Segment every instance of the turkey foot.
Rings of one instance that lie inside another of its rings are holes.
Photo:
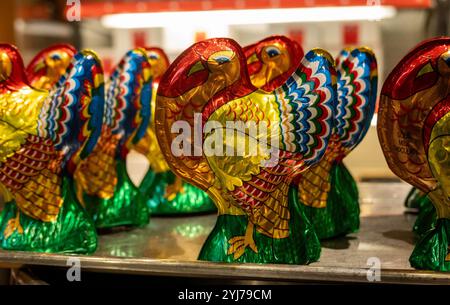
[[[17,210],[16,217],[9,220],[5,229],[4,234],[5,239],[9,237],[11,235],[17,230],[19,234],[23,234],[23,229],[20,223],[20,212],[18,211]]]
[[[247,247],[249,247],[256,253],[258,253],[257,247],[255,243],[253,238],[253,234],[254,224],[250,222],[249,222],[246,229],[245,236],[237,236],[232,238],[227,242],[231,245],[228,249],[228,253],[226,254],[230,255],[233,254],[235,260],[239,259],[244,253]]]

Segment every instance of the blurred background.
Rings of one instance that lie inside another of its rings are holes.
[[[450,0],[369,0],[365,1],[351,0],[137,0],[8,0],[0,2],[0,41],[17,44],[26,62],[39,50],[53,43],[62,42],[71,43],[77,47],[94,49],[101,56],[106,71],[111,70],[113,66],[128,49],[141,46],[158,46],[164,49],[171,60],[194,42],[213,37],[232,37],[244,46],[273,34],[283,34],[298,41],[306,51],[314,47],[325,48],[335,56],[344,46],[365,45],[374,49],[379,63],[380,89],[385,77],[410,48],[426,38],[449,34]],[[361,180],[390,179],[393,175],[387,167],[378,142],[375,126],[373,125],[366,138],[345,161],[356,178]],[[130,156],[129,165],[134,169],[137,182],[145,159],[134,153]]]

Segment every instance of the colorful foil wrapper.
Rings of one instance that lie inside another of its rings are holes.
[[[409,191],[404,203],[405,207],[413,209],[419,209],[420,205],[420,203],[425,196],[426,198],[426,194],[414,187]]]
[[[450,271],[449,239],[450,233],[450,207],[449,194],[450,190],[448,170],[450,166],[447,159],[448,150],[450,106],[450,37],[441,37],[425,41],[418,45],[403,58],[390,74],[383,85],[378,116],[378,136],[387,162],[392,171],[401,178],[426,194],[435,207],[437,216],[436,225],[421,236],[410,258],[411,265],[416,268],[444,271]]]
[[[377,65],[375,57],[370,49],[363,48],[352,50],[343,50],[337,59],[338,75],[338,112],[337,116],[338,124],[333,131],[334,135],[323,160],[317,165],[312,167],[297,178],[301,207],[312,223],[318,236],[322,239],[334,237],[354,232],[359,229],[359,198],[356,183],[350,173],[341,161],[364,137],[369,127],[375,109],[377,88]],[[254,85],[262,89],[271,91],[283,84],[298,66],[303,55],[301,47],[295,42],[284,36],[272,36],[244,48],[250,77]]]
[[[275,35],[266,38],[258,42],[243,48],[247,61],[247,66],[251,81],[254,86],[270,92],[283,85],[296,69],[299,65],[304,55],[303,50],[299,44],[285,36],[279,35]]]
[[[26,69],[26,74],[31,86],[38,89],[50,90],[59,80],[61,76],[65,73],[68,68],[71,68],[72,59],[77,52],[73,46],[68,44],[56,44],[42,50],[31,60]]]
[[[324,157],[320,162],[307,170],[297,177],[301,207],[312,223],[319,238],[324,239],[343,235],[357,231],[359,227],[359,198],[356,183],[343,163],[343,159],[361,142],[368,130],[374,113],[377,99],[377,83],[378,79],[377,64],[374,53],[369,48],[344,49],[336,59],[337,75],[337,111],[335,117],[335,124],[329,144]]]
[[[435,227],[437,219],[436,215],[436,211],[431,201],[427,195],[418,189],[413,187],[410,192],[409,192],[405,201],[405,206],[408,208],[417,210],[417,217],[415,222],[413,226],[413,232],[417,234],[419,237]]]
[[[0,180],[2,188],[2,196],[7,202],[1,218],[1,245],[3,249],[28,251],[92,253],[97,248],[97,236],[93,223],[74,195],[71,182],[73,176],[74,168],[92,152],[100,135],[104,105],[104,90],[102,66],[96,54],[91,51],[82,51],[73,56],[73,47],[61,48],[59,54],[68,55],[63,64],[68,70],[55,84],[56,77],[65,69],[59,66],[56,72],[48,59],[48,55],[57,61],[55,54],[57,48],[44,50],[32,62],[28,71],[43,72],[36,77],[47,80],[40,83],[43,88],[52,88],[51,91],[34,89],[30,86],[21,57],[17,49],[4,43],[0,47],[1,65],[0,98],[3,109],[1,113],[0,134],[2,146],[0,148]],[[40,64],[43,70],[33,69]],[[36,84],[34,79],[30,77],[31,81]]]
[[[163,76],[158,88],[155,117],[157,137],[163,153],[173,172],[190,183],[207,192],[217,206],[219,215],[215,227],[202,248],[198,259],[225,262],[280,263],[295,264],[305,264],[316,261],[320,255],[320,243],[311,225],[299,209],[296,189],[290,186],[293,179],[304,170],[320,161],[325,152],[332,129],[336,97],[336,74],[331,56],[324,50],[316,49],[307,53],[298,68],[283,86],[271,92],[256,89],[251,83],[247,70],[245,56],[241,47],[232,39],[219,38],[206,40],[195,44],[182,53],[171,65]],[[250,136],[247,132],[225,133],[227,123],[245,122],[267,127]],[[175,122],[184,122],[179,134],[171,132]],[[237,147],[256,150],[251,154],[236,154]],[[272,152],[265,149],[273,141]],[[322,113],[313,117],[312,113]],[[208,127],[203,134],[203,127]]]
[[[149,126],[151,114],[150,102],[152,98],[152,87],[153,77],[146,51],[139,48],[127,52],[111,75],[106,97],[102,132],[98,144],[88,158],[79,164],[75,172],[75,188],[77,197],[92,217],[96,227],[104,229],[122,226],[141,226],[147,224],[149,220],[149,214],[146,199],[131,180],[126,170],[125,159],[130,149],[134,148],[144,136]]]
[[[153,93],[151,102],[152,116],[150,124],[144,136],[133,149],[144,154],[149,162],[149,169],[143,179],[139,187],[143,197],[147,199],[147,205],[152,215],[179,215],[197,213],[215,212],[216,208],[212,201],[206,193],[184,181],[179,177],[172,173],[161,152],[156,137],[154,126],[154,113],[156,96],[156,92],[160,78],[166,70],[169,64],[169,60],[161,48],[146,48],[147,54],[150,62],[153,78]]]
[[[420,237],[436,227],[437,219],[436,210],[428,196],[424,196],[420,198],[418,203],[419,205],[417,217],[413,227],[413,232],[417,234]]]

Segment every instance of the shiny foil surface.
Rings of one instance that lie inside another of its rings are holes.
[[[447,161],[450,127],[450,37],[440,37],[425,41],[418,45],[405,56],[389,75],[383,86],[378,117],[378,135],[387,163],[395,174],[427,195],[435,207],[437,218],[436,225],[421,235],[410,258],[411,266],[420,269],[429,269],[441,271],[449,271],[450,256],[449,251],[449,225],[450,213],[448,161]],[[429,226],[432,221],[425,217],[422,219],[427,219],[425,228]]]
[[[26,74],[31,86],[38,89],[50,90],[59,80],[61,76],[65,73],[77,51],[72,45],[66,44],[56,44],[42,50],[31,60],[26,69]]]
[[[149,212],[142,194],[129,178],[125,166],[125,159],[129,151],[134,148],[145,135],[150,124],[153,76],[148,55],[145,49],[137,48],[127,52],[123,57],[110,77],[106,97],[106,111],[104,112],[102,132],[98,144],[88,158],[79,164],[75,172],[75,186],[77,196],[92,217],[97,228],[111,228],[117,226],[140,226],[146,224],[149,220]]]
[[[289,237],[281,239],[274,239],[261,234],[255,233],[254,239],[258,247],[258,253],[247,251],[238,259],[234,259],[232,255],[227,255],[229,245],[227,241],[235,236],[244,235],[247,227],[248,219],[246,216],[219,215],[216,224],[202,248],[198,259],[203,260],[219,262],[228,262],[253,263],[251,262],[282,264],[308,264],[318,260],[321,252],[321,247],[317,236],[313,227],[304,213],[299,207],[297,190],[294,186],[289,189],[289,207],[291,215],[289,226]]]
[[[133,149],[144,154],[147,158],[150,164],[149,169],[141,183],[139,188],[145,198],[147,198],[147,205],[152,215],[178,215],[213,212],[217,211],[216,207],[206,193],[175,176],[170,170],[163,156],[156,138],[154,127],[154,115],[156,96],[156,91],[161,77],[166,70],[169,64],[167,56],[161,48],[149,47],[146,50],[151,66],[153,77],[153,92],[151,102],[152,116],[150,124],[145,135]]]
[[[320,238],[330,238],[354,232],[359,228],[358,190],[355,181],[341,161],[362,141],[369,128],[376,107],[378,74],[376,56],[370,48],[361,47],[353,49],[344,49],[336,59],[337,75],[337,112],[335,117],[336,121],[330,141],[324,157],[318,164],[310,168],[298,177],[298,184],[300,201],[305,207],[305,212],[313,224]]]
[[[269,92],[274,90],[284,84],[286,81],[298,67],[304,55],[302,47],[295,41],[285,36],[279,35],[274,35],[248,46],[244,47],[243,50],[247,60],[247,67],[252,84],[256,87]]]
[[[91,218],[79,203],[75,195],[70,177],[63,180],[62,195],[64,202],[61,207],[56,221],[48,222],[43,222],[28,216],[20,211],[14,201],[6,203],[2,216],[0,229],[4,233],[10,223],[16,221],[20,221],[21,230],[16,230],[7,238],[1,238],[1,248],[8,250],[47,252],[83,253],[94,253],[97,247],[97,236],[95,228]]]
[[[119,159],[116,163],[117,178],[117,182],[114,189],[114,196],[110,198],[104,198],[83,194],[83,199],[87,211],[91,216],[97,228],[109,228],[121,226],[141,226],[149,223],[149,213],[146,202],[146,198],[144,198],[138,188],[132,182],[127,173],[125,161]]]
[[[412,267],[419,269],[435,270],[437,271],[450,272],[450,257],[448,251],[448,247],[450,235],[450,219],[444,218],[438,218],[434,228],[424,233],[421,237],[409,259]]]
[[[318,208],[300,204],[300,208],[312,224],[317,234],[320,239],[327,239],[352,233],[358,231],[360,223],[359,216],[360,213],[358,189],[355,181],[348,170],[342,162],[338,162],[331,167],[329,175],[330,183],[331,187],[327,199],[327,204],[325,208]]]
[[[93,51],[83,50],[74,55],[75,50],[69,46],[59,45],[45,49],[36,56],[26,73],[18,50],[11,45],[0,44],[0,63],[0,104],[2,108],[0,122],[0,152],[1,157],[0,178],[2,197],[7,203],[1,219],[1,245],[3,249],[43,252],[92,253],[97,248],[97,238],[95,228],[89,216],[78,201],[71,186],[74,168],[91,153],[99,138],[104,108],[104,90],[102,65],[98,57]],[[28,78],[37,86],[42,86],[41,90],[31,87]]]
[[[208,213],[217,211],[213,202],[205,192],[185,182],[175,175],[170,171],[165,171],[160,173],[156,173],[152,171],[148,171],[140,185],[140,190],[144,192],[144,197],[147,198],[147,202],[151,215],[174,215],[185,214]]]
[[[417,209],[420,207],[420,203],[424,196],[426,196],[426,194],[418,189],[414,187],[412,187],[406,198],[404,203],[405,207],[410,208]]]
[[[320,49],[314,49],[306,54],[296,71],[288,79],[283,86],[271,92],[259,90],[252,85],[247,68],[247,60],[240,45],[232,39],[219,38],[206,40],[195,44],[182,53],[171,65],[163,76],[158,88],[155,120],[157,138],[167,162],[176,175],[207,192],[218,208],[219,215],[216,226],[201,251],[199,259],[230,262],[241,261],[257,263],[276,263],[306,264],[318,259],[320,245],[308,222],[300,213],[289,189],[293,178],[304,170],[320,161],[325,151],[332,129],[336,90],[336,76],[331,55]],[[179,149],[186,147],[182,154],[175,153],[172,146],[178,135],[171,132],[174,123],[181,120],[188,124],[192,135],[212,121],[215,127],[198,136],[190,136]],[[263,124],[269,128],[258,131],[250,138],[247,132],[226,134],[226,123],[235,122]],[[271,155],[264,148],[270,140],[273,147],[279,147],[277,165],[265,164]],[[204,153],[205,148],[220,135],[224,136],[215,145],[214,152]],[[235,154],[237,146],[245,150],[254,148],[254,153]],[[202,119],[199,126],[195,119],[199,115]],[[321,112],[321,116],[312,115]]]
[[[422,196],[417,198],[418,210],[418,215],[413,227],[413,231],[420,237],[424,235],[427,232],[435,228],[437,220],[436,210],[428,196]]]
[[[338,83],[338,103],[337,124],[324,158],[319,164],[310,168],[298,178],[299,197],[306,214],[314,225],[319,238],[330,238],[354,232],[359,229],[359,218],[358,195],[356,183],[342,164],[342,159],[352,151],[363,138],[369,127],[375,108],[378,76],[376,59],[372,51],[366,48],[343,50],[336,60]],[[248,69],[253,85],[269,92],[282,85],[297,68],[303,55],[301,47],[295,42],[284,36],[272,36],[244,48]],[[339,181],[340,177],[344,182]]]
[[[409,208],[417,209],[418,211],[416,220],[413,226],[413,231],[419,236],[421,236],[428,231],[434,228],[436,224],[437,218],[436,211],[430,199],[426,194],[414,187],[413,187],[408,194],[405,202],[405,206]]]

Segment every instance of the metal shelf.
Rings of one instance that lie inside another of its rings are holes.
[[[196,260],[199,250],[214,224],[216,216],[212,215],[189,217],[152,218],[150,224],[144,228],[118,232],[100,236],[98,250],[92,255],[76,255],[80,260],[82,269],[91,271],[131,274],[141,274],[155,276],[168,276],[244,280],[285,281],[295,281],[367,282],[368,266],[368,258],[375,257],[381,261],[381,281],[385,283],[450,283],[450,274],[435,272],[415,270],[410,267],[408,260],[414,245],[414,236],[411,229],[415,217],[404,213],[403,201],[409,189],[408,185],[401,183],[360,183],[361,205],[361,227],[360,232],[338,239],[323,241],[322,255],[320,261],[307,266],[288,265],[234,264],[204,262]],[[25,265],[42,265],[66,268],[69,255],[4,251],[0,250],[0,266],[11,267]]]

